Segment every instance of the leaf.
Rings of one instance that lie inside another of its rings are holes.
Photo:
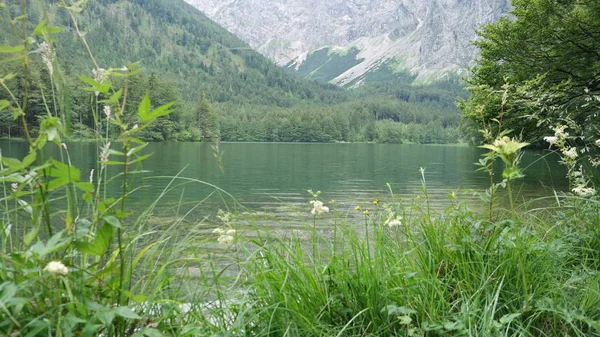
[[[522,315],[520,314],[522,313],[511,313],[513,314],[508,314],[501,317],[499,321],[500,321],[501,324],[507,324],[511,323],[514,319]]]
[[[92,86],[90,87],[92,88],[84,88],[84,90],[89,91],[99,92],[104,94],[108,93],[111,87],[110,83],[100,83],[90,78],[78,75],[76,76],[82,81]]]
[[[454,330],[460,330],[464,328],[464,324],[462,322],[458,321],[452,322],[448,321],[444,323],[444,328],[447,330],[453,331]]]
[[[0,111],[10,106],[10,102],[9,101],[4,99],[5,100],[0,100]]]
[[[119,89],[118,91],[111,96],[109,100],[106,101],[109,103],[118,103],[121,96],[122,96],[123,90],[124,89]]]
[[[148,93],[147,92],[138,107],[138,115],[140,119],[144,122],[150,121],[152,118],[150,114],[151,105],[150,100]]]
[[[18,53],[24,50],[24,46],[23,45],[15,46],[1,46],[0,44],[0,53]]]
[[[110,242],[114,235],[113,228],[109,223],[105,223],[100,229],[96,231],[96,235],[94,239],[93,243],[85,242],[75,242],[75,245],[78,250],[83,253],[90,254],[98,256],[102,256],[110,246]]]
[[[387,306],[381,311],[383,312],[387,311],[388,316],[389,315],[409,315],[414,314],[417,312],[416,311],[410,308],[404,306],[400,306],[400,307],[394,304],[392,304]]]
[[[19,117],[25,114],[23,112],[21,109],[18,108],[13,110],[13,119],[15,120]]]
[[[125,318],[132,319],[140,319],[141,317],[134,312],[128,307],[124,306],[123,306],[112,309],[112,311],[117,315]]]
[[[152,153],[150,154],[138,157],[134,160],[129,162],[130,165],[144,160],[152,156],[154,154]]]
[[[166,104],[152,111],[151,114],[150,114],[153,119],[156,118],[167,115],[173,112],[174,111],[169,109],[175,104],[175,102],[171,102],[171,103]]]
[[[150,337],[162,337],[166,336],[162,334],[159,330],[152,328],[145,327],[139,332],[134,335],[134,337],[143,337],[141,336]]]
[[[103,219],[105,222],[105,223],[109,224],[115,228],[122,228],[119,219],[113,216],[107,216],[103,217]]]
[[[37,239],[37,236],[39,232],[40,227],[39,225],[37,226],[24,236],[24,242],[25,246],[29,246],[36,237]]]
[[[76,167],[68,165],[56,160],[52,160],[52,164],[54,165],[50,171],[50,176],[60,178],[64,178],[72,182],[80,182],[80,170]]]
[[[93,192],[94,190],[94,186],[92,183],[86,182],[79,182],[74,184],[77,188],[85,192]]]
[[[82,200],[88,204],[92,205],[93,195],[92,193],[84,193],[82,196]]]
[[[2,157],[2,164],[10,168],[17,168],[21,166],[21,162],[18,159],[14,158]]]
[[[44,39],[44,35],[43,34],[44,28],[47,23],[47,19],[43,19],[36,27],[33,32],[37,35],[42,39]]]

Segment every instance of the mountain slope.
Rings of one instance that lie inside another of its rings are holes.
[[[211,100],[219,102],[240,102],[284,106],[290,106],[304,99],[322,99],[325,91],[322,86],[291,76],[251,48],[245,43],[215,23],[193,7],[180,0],[90,0],[78,17],[82,31],[86,33],[91,48],[101,67],[119,68],[130,62],[140,61],[149,72],[155,72],[160,76],[175,81],[186,99],[195,99],[201,91],[205,91]],[[58,60],[63,60],[68,72],[90,76],[93,67],[82,43],[72,27],[69,16],[64,9],[49,4],[46,9],[52,23],[66,29],[57,35]],[[44,9],[34,0],[30,5],[32,26],[44,16]],[[18,1],[11,1],[7,6],[13,17],[18,15],[20,7]],[[9,34],[11,29],[3,30],[0,35]]]
[[[155,107],[176,100],[175,113],[161,118],[153,130],[145,129],[142,138],[157,141],[167,140],[192,141],[217,138],[235,141],[361,141],[441,143],[458,141],[459,110],[453,105],[461,87],[451,81],[438,87],[413,87],[392,83],[346,91],[329,84],[319,84],[291,74],[257,52],[182,0],[88,0],[86,5],[76,17],[100,68],[119,68],[131,62],[140,61],[147,71],[131,80],[127,98],[128,106],[124,115],[130,125],[137,123],[136,107],[148,91]],[[80,89],[86,86],[74,75],[91,76],[95,67],[75,29],[66,10],[42,1],[32,1],[28,3],[29,35],[34,36],[26,54],[29,60],[29,84],[30,101],[25,112],[27,121],[35,128],[39,127],[39,118],[61,110],[66,125],[73,125],[74,135],[84,138],[98,137],[112,131],[95,112],[101,107],[94,103],[105,98]],[[51,25],[65,28],[54,36],[57,58],[54,83],[61,83],[59,100],[48,99],[54,88],[40,50],[42,40],[30,33],[46,15]],[[14,46],[22,43],[21,37],[11,37],[10,21],[21,15],[19,1],[6,4],[11,20],[0,20],[0,45]],[[24,73],[21,62],[0,62],[0,76],[9,73],[19,74],[8,84],[17,92],[22,91]],[[21,127],[12,122],[12,116],[6,108],[0,112],[0,135],[23,136]],[[339,58],[350,64],[356,64],[358,49],[339,54]],[[334,73],[345,70],[332,62],[330,67],[317,64],[318,68]],[[0,100],[10,98],[0,89]],[[118,86],[123,83],[118,77],[114,82]],[[312,73],[307,61],[305,71]]]
[[[361,83],[371,74],[383,71],[389,73],[409,73],[418,82],[423,83],[447,77],[448,74],[461,73],[476,54],[476,49],[469,42],[475,38],[475,29],[486,23],[492,22],[509,10],[510,0],[370,0],[343,0],[331,1],[309,0],[186,0],[247,42],[257,50],[307,77],[329,79],[333,84],[348,85]],[[348,52],[356,54],[350,61],[346,56]],[[310,72],[306,68],[305,63],[310,63]]]

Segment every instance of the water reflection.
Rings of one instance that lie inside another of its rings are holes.
[[[321,190],[324,201],[334,199],[340,202],[338,207],[348,208],[355,204],[366,203],[375,198],[381,199],[390,194],[385,184],[390,183],[395,194],[408,197],[418,193],[421,186],[420,166],[425,168],[428,188],[434,207],[443,208],[447,202],[446,194],[456,189],[482,191],[489,186],[489,176],[484,172],[477,172],[474,164],[485,150],[473,147],[375,144],[298,144],[276,143],[221,143],[225,172],[221,173],[214,158],[210,144],[198,143],[153,143],[148,146],[146,152],[154,152],[153,156],[144,162],[143,169],[151,171],[145,175],[143,192],[134,194],[130,202],[137,206],[145,206],[157,198],[168,183],[168,179],[155,179],[156,176],[173,176],[183,170],[181,176],[201,180],[217,186],[233,195],[241,204],[250,209],[283,212],[287,206],[304,206],[308,198],[307,189]],[[552,188],[565,191],[568,187],[564,168],[557,164],[557,156],[548,156],[547,152],[528,151],[523,158],[522,167],[526,167],[525,176],[518,188],[521,195],[526,198],[548,195]],[[163,198],[161,204],[196,203],[214,192],[214,187],[194,183],[176,188]],[[80,166],[83,176],[97,165],[100,144],[92,142],[67,144],[73,164]],[[25,142],[0,141],[3,156],[22,157],[28,148]],[[214,194],[203,209],[216,209],[232,203],[231,199]],[[109,194],[117,195],[120,187],[119,182],[114,182],[110,187]],[[58,156],[56,149],[47,151],[46,156]],[[501,177],[500,162],[496,169],[496,177]],[[111,167],[109,173],[113,174],[119,171],[119,167]]]

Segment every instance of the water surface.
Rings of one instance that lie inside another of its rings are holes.
[[[309,144],[287,143],[224,143],[220,145],[225,171],[220,171],[209,143],[151,143],[145,151],[155,154],[144,162],[143,169],[149,171],[136,183],[145,187],[133,195],[129,202],[135,208],[141,208],[151,203],[162,194],[170,180],[162,177],[179,176],[208,183],[206,184],[181,180],[174,181],[173,186],[189,182],[174,189],[162,197],[160,205],[182,212],[208,197],[196,212],[197,219],[215,213],[217,208],[234,207],[235,202],[224,193],[215,193],[214,185],[230,194],[244,207],[274,214],[288,214],[293,207],[308,208],[308,189],[323,191],[321,197],[324,201],[336,200],[337,210],[346,211],[358,204],[367,205],[374,199],[385,199],[390,196],[389,183],[395,196],[410,197],[420,193],[421,179],[419,168],[424,167],[428,190],[434,208],[442,208],[449,203],[447,195],[455,190],[481,192],[489,186],[489,176],[484,172],[477,172],[475,164],[484,150],[475,147],[377,144]],[[549,195],[553,189],[567,190],[564,168],[557,164],[557,159],[546,152],[527,151],[522,162],[526,174],[517,191],[522,198],[532,198]],[[89,171],[97,165],[101,144],[86,142],[67,144],[72,162],[82,169],[82,177],[87,177]],[[27,150],[26,142],[0,141],[3,156],[22,157]],[[118,195],[120,187],[119,182],[111,184],[109,194]],[[58,152],[49,150],[48,156],[58,157]],[[466,193],[467,198],[478,199],[476,195]],[[117,173],[118,167],[112,167],[110,173]],[[501,171],[497,169],[497,177],[501,177]]]

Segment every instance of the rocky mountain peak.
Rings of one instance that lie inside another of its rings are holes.
[[[266,0],[186,0],[255,48],[281,65],[293,67],[307,76],[319,77],[340,85],[359,84],[371,73],[385,65],[392,72],[409,72],[422,82],[432,81],[449,73],[461,72],[471,61],[478,51],[469,42],[476,38],[475,30],[482,25],[496,20],[510,10],[510,0]],[[351,51],[354,59],[344,56]],[[315,53],[326,48],[327,53]],[[323,66],[327,73],[323,74]],[[321,55],[316,59],[312,56]]]

